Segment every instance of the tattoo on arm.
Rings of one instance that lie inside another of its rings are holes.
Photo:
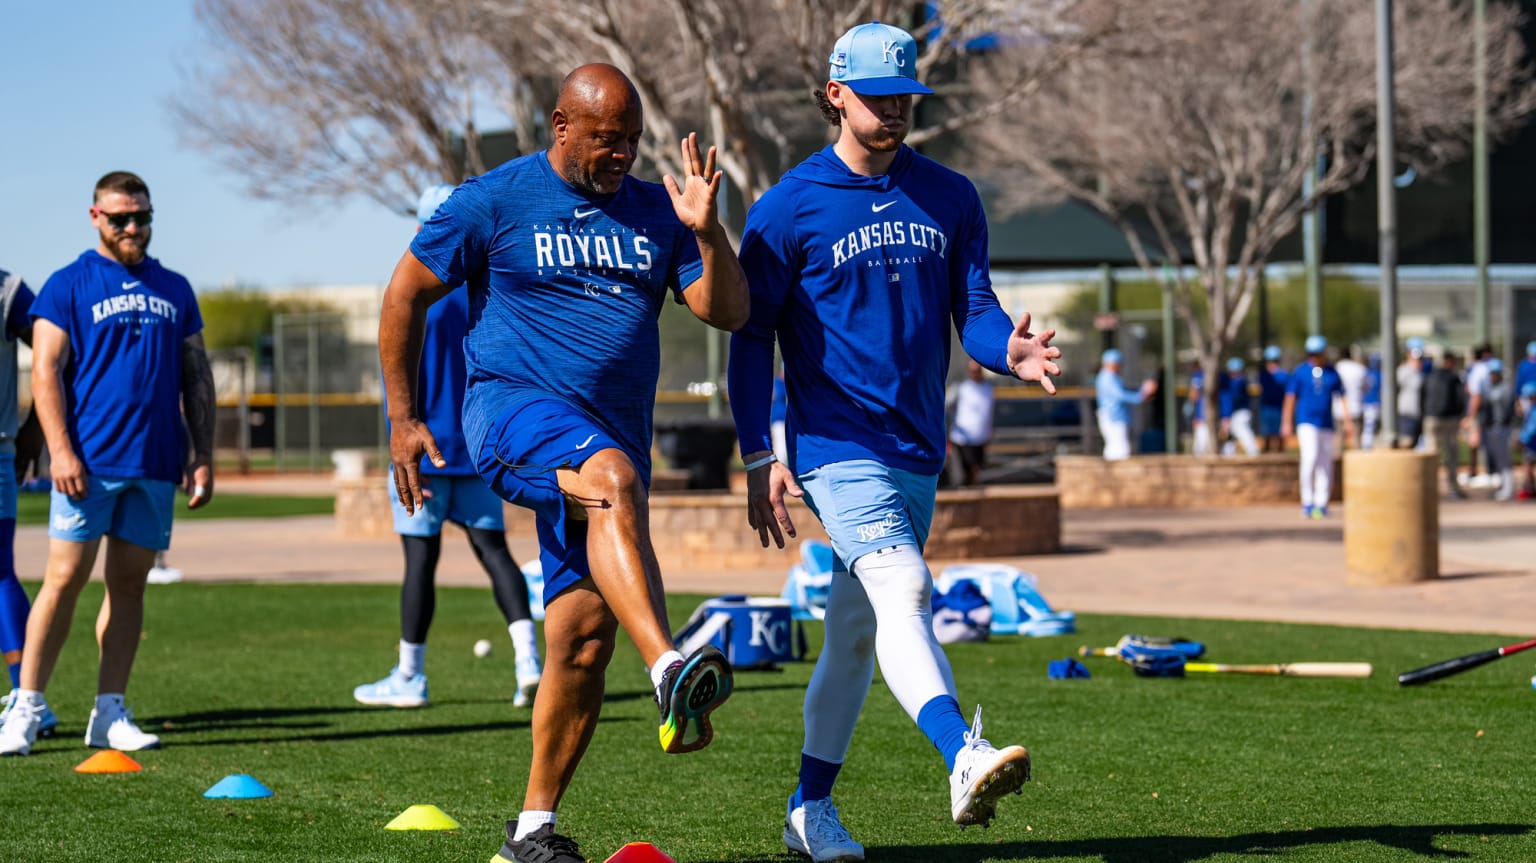
[[[182,359],[183,370],[181,386],[184,411],[192,440],[193,450],[197,457],[212,460],[213,455],[215,400],[213,377],[201,334],[184,339]]]

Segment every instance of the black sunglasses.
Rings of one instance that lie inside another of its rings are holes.
[[[101,216],[116,230],[125,230],[130,222],[142,227],[151,225],[153,216],[153,208],[119,213],[109,213],[97,208],[96,213]]]

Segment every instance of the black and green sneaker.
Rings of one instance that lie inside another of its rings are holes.
[[[672,754],[691,752],[706,747],[713,737],[708,715],[727,700],[733,688],[732,671],[723,653],[712,645],[705,645],[682,662],[674,662],[667,670],[656,695],[660,714],[659,737],[663,751]]]
[[[543,824],[520,840],[515,841],[511,838],[515,833],[517,821],[508,821],[506,828],[508,839],[490,863],[587,863],[586,858],[579,853],[576,842],[553,831],[553,825]]]

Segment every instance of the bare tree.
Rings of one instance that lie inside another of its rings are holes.
[[[219,154],[258,196],[292,200],[360,196],[374,199],[401,213],[412,212],[418,191],[429,182],[456,182],[485,170],[476,121],[485,115],[516,118],[519,135],[531,148],[543,145],[542,111],[549,89],[524,53],[495,54],[475,35],[479,25],[469,5],[418,0],[199,0],[196,11],[212,52],[185,70],[186,90],[172,106],[189,141]]]
[[[1098,40],[1065,59],[1064,73],[1042,80],[1025,113],[989,121],[969,139],[971,160],[1029,174],[1034,184],[1014,183],[1015,204],[1043,189],[1087,203],[1120,226],[1142,269],[1155,278],[1161,261],[1171,265],[1173,301],[1188,329],[1208,381],[1218,380],[1218,366],[1248,314],[1258,283],[1256,272],[1310,206],[1359,182],[1373,164],[1376,113],[1373,5],[1355,0],[1182,0],[1178,4],[1125,1],[1096,9],[1114,16]],[[1398,142],[1404,159],[1425,174],[1468,151],[1473,114],[1473,43],[1470,4],[1461,0],[1405,0],[1394,14]],[[1514,7],[1494,3],[1487,21],[1491,132],[1506,132],[1536,105]],[[1322,157],[1323,168],[1310,201],[1302,195],[1304,173]],[[1206,387],[1208,415],[1214,416],[1215,387]],[[1185,277],[1190,263],[1199,277]]]
[[[920,40],[919,75],[945,95],[910,138],[914,144],[934,141],[968,125],[972,116],[1005,116],[1027,99],[1036,74],[1089,38],[1073,14],[1091,0],[939,0],[930,15],[915,18],[917,4],[895,0],[584,0],[199,0],[199,18],[208,33],[211,55],[189,75],[189,91],[177,105],[191,140],[223,154],[257,194],[287,198],[364,194],[403,212],[426,179],[456,181],[485,169],[477,159],[475,119],[490,106],[508,120],[521,153],[547,146],[546,119],[559,76],[584,62],[610,61],[632,77],[646,105],[646,134],[641,150],[653,173],[677,172],[677,141],[689,130],[720,146],[720,164],[746,206],[829,133],[810,97],[825,82],[829,50],[839,34],[860,21],[883,20],[908,26]],[[992,43],[990,64],[973,64],[970,41],[985,34]],[[739,229],[745,209],[726,215]]]

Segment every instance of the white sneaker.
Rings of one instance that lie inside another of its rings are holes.
[[[177,568],[156,566],[151,569],[147,576],[147,584],[167,584],[178,583],[184,580],[184,573]]]
[[[27,756],[38,736],[46,704],[40,698],[37,702],[13,699],[6,710],[3,723],[0,723],[0,756]]]
[[[819,800],[805,801],[802,805],[787,811],[783,836],[785,844],[790,851],[807,856],[815,863],[830,863],[834,861],[846,861],[860,863],[865,860],[865,849],[861,844],[853,840],[841,822],[835,805],[829,798]]]
[[[40,713],[40,722],[37,733],[37,738],[49,738],[55,733],[58,723],[57,716],[46,703],[42,703]],[[0,723],[2,725],[17,693],[13,690],[4,696],[0,696]]]
[[[1007,793],[1021,793],[1022,784],[1030,779],[1031,764],[1027,751],[1022,747],[1015,745],[998,750],[982,736],[981,708],[978,704],[971,731],[965,735],[965,745],[956,756],[955,765],[950,777],[953,821],[963,826],[974,824],[988,825],[995,814],[996,803]]]
[[[425,706],[428,702],[428,692],[427,679],[421,672],[407,678],[401,675],[397,666],[384,678],[373,683],[360,685],[354,688],[354,699],[360,703],[371,706],[386,706],[398,708],[417,708]]]
[[[514,707],[526,707],[531,705],[542,677],[542,666],[540,660],[537,656],[526,656],[516,660],[516,675],[517,689],[512,702]]]
[[[158,749],[161,744],[160,737],[143,731],[135,724],[131,709],[124,707],[117,713],[99,714],[95,708],[91,711],[84,742],[92,748],[113,749],[124,752]]]

